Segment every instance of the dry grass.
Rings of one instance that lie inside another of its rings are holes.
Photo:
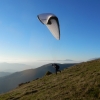
[[[23,85],[7,93],[0,95],[0,100],[100,100],[100,60],[95,60],[93,61],[85,62],[74,66],[64,70],[60,73],[56,74],[52,74],[48,76],[45,76],[39,79]]]

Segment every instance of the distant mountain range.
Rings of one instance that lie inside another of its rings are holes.
[[[3,77],[0,78],[0,93],[4,93],[9,91],[15,88],[21,83],[22,83],[34,80],[37,78],[40,78],[44,76],[47,71],[49,71],[53,73],[55,72],[55,69],[50,65],[52,64],[47,64],[45,65],[44,65],[40,67],[34,69],[30,69],[18,72],[16,72],[7,76]],[[60,66],[60,70],[62,70],[71,66],[76,65],[74,63],[72,64],[59,64]]]
[[[2,77],[12,74],[10,72],[0,72],[0,77]]]
[[[5,63],[0,63],[0,72],[11,72],[12,73],[13,72],[22,71],[22,70],[31,68],[34,67],[29,65],[17,63],[9,63],[3,62]]]

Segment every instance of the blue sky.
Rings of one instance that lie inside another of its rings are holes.
[[[60,60],[62,61],[67,59],[75,61],[85,61],[92,58],[96,58],[100,57],[100,0],[0,0],[0,62],[28,62],[45,61]],[[60,29],[61,37],[60,41],[56,40],[49,31],[46,27],[45,25],[41,24],[37,18],[37,15],[42,13],[53,13],[58,17],[60,25]]]

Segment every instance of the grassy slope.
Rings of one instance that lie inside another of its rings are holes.
[[[5,94],[0,95],[0,100],[100,100],[100,60],[94,60],[96,61],[92,61],[84,63],[79,64],[69,68],[62,71],[62,73],[58,73],[57,75],[53,74],[49,75],[50,76],[45,76],[37,80],[31,82],[27,84],[21,86]]]

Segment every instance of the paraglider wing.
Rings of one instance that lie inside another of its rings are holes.
[[[58,19],[54,14],[48,13],[43,13],[45,14],[41,14],[37,16],[41,23],[46,25],[47,27],[55,38],[58,40],[60,40],[60,28]]]

